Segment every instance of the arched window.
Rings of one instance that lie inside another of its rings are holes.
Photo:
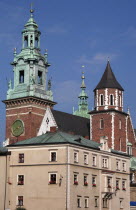
[[[102,117],[100,120],[100,129],[103,129],[104,127],[104,119]]]
[[[24,39],[24,47],[28,47],[28,36],[25,36]]]
[[[100,94],[100,106],[103,106],[104,104],[104,98],[103,94]]]
[[[114,104],[114,97],[111,93],[110,98],[110,105],[113,106]]]
[[[38,48],[38,37],[36,37],[35,40],[35,47]]]

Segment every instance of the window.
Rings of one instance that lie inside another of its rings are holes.
[[[107,208],[108,206],[108,204],[107,199],[103,199],[103,208]]]
[[[57,160],[56,157],[56,152],[51,152],[50,155],[50,161],[52,161],[52,162]]]
[[[24,175],[18,175],[18,185],[24,185]]]
[[[78,185],[78,175],[76,174],[74,174],[74,185]]]
[[[103,94],[100,94],[100,106],[103,106],[104,104],[104,98]]]
[[[110,188],[111,188],[111,184],[113,183],[111,183],[112,181],[111,177],[108,177],[107,180],[107,187]]]
[[[23,206],[23,196],[18,196],[18,206]]]
[[[19,155],[19,163],[24,163],[24,154],[22,153],[20,154]]]
[[[96,176],[92,176],[92,186],[95,187],[96,187]]]
[[[88,198],[85,198],[85,208],[86,208],[90,207],[88,205]]]
[[[41,85],[42,85],[42,71],[38,71],[38,84]]]
[[[106,158],[102,158],[102,167],[104,168],[108,168],[108,159]]]
[[[122,190],[126,190],[126,181],[124,179],[122,182]]]
[[[121,131],[122,124],[121,120],[119,120],[119,128]]]
[[[22,83],[24,83],[24,70],[20,70],[22,71],[19,71],[19,81],[20,85]]]
[[[119,180],[117,178],[116,183],[116,190],[119,190],[120,189],[119,184]]]
[[[24,39],[24,47],[28,47],[28,36],[25,36]]]
[[[36,37],[35,40],[35,47],[38,48],[38,37]]]
[[[120,169],[120,161],[118,160],[116,160],[116,170],[119,171]]]
[[[88,164],[88,155],[86,154],[84,154],[84,164]]]
[[[56,184],[56,176],[58,176],[54,173],[50,173],[49,176],[49,184]]]
[[[78,160],[78,152],[74,152],[74,162],[76,162],[77,164]]]
[[[102,117],[100,120],[100,129],[103,129],[104,127],[104,121]]]
[[[123,106],[122,105],[122,102],[121,95],[119,95],[119,107]]]
[[[113,106],[114,104],[114,97],[111,93],[110,98],[110,105]]]
[[[125,171],[126,171],[126,162],[122,162],[122,170]]]
[[[87,175],[84,175],[84,186],[88,186],[87,177]]]
[[[123,199],[121,197],[120,202],[120,209],[123,209]]]
[[[121,152],[122,148],[122,142],[120,137],[119,139],[119,149]]]
[[[93,156],[92,165],[95,166],[96,166],[96,156]]]
[[[81,198],[79,196],[77,199],[77,207],[80,208],[81,208]]]
[[[127,147],[127,151],[128,155],[132,155],[132,146],[130,145],[128,146]]]
[[[96,197],[95,198],[95,207],[98,207],[98,201],[99,203],[98,199],[100,198]]]

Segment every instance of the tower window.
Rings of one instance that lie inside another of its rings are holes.
[[[123,106],[122,105],[121,95],[119,95],[119,107]]]
[[[19,83],[24,83],[24,70],[20,70],[22,71],[19,71]]]
[[[121,124],[122,126],[121,120],[119,120],[119,129],[121,129]]]
[[[38,48],[38,37],[36,37],[35,40],[35,47]]]
[[[38,84],[42,85],[42,72],[40,71],[38,71]]]
[[[104,118],[100,119],[100,129],[103,129],[104,127],[104,120],[103,119]]]
[[[113,95],[110,95],[110,104],[111,106],[114,105],[114,99]]]
[[[104,97],[101,93],[100,98],[100,105],[103,106],[104,104]]]
[[[28,47],[28,36],[25,36],[24,39],[24,47]]]

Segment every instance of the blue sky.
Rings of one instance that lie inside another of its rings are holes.
[[[99,81],[105,68],[109,56],[111,66],[117,79],[125,90],[124,97],[124,110],[126,111],[129,105],[134,127],[136,127],[136,110],[135,89],[136,67],[136,11],[135,13],[136,4],[136,0],[80,0],[49,0],[45,1],[41,0],[33,0],[33,3],[35,11],[34,17],[39,26],[41,33],[41,49],[43,53],[46,48],[48,48],[49,60],[52,65],[49,69],[48,78],[52,77],[52,81],[54,96],[54,101],[58,102],[55,109],[71,113],[73,105],[77,109],[77,97],[80,91],[82,65],[85,65],[85,72],[87,91],[89,98],[89,108],[92,109],[93,105],[93,90]],[[20,52],[21,46],[21,32],[25,24],[29,17],[29,10],[31,1],[27,0],[17,1],[19,0],[0,0],[1,15],[0,22],[0,100],[6,99],[7,83],[6,78],[8,79],[13,78],[12,66],[10,64],[13,60],[13,51],[14,47],[17,47],[17,52]],[[0,101],[0,141],[4,140],[5,130],[5,105]]]

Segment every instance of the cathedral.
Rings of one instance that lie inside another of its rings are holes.
[[[83,71],[81,81],[81,91],[78,97],[78,110],[73,110],[73,114],[55,110],[55,104],[51,87],[51,81],[46,79],[49,66],[47,49],[44,55],[41,54],[40,47],[40,32],[33,16],[33,11],[31,8],[29,18],[22,31],[22,46],[21,51],[18,55],[14,48],[14,59],[12,63],[14,76],[14,82],[9,81],[6,99],[4,102],[6,109],[6,135],[4,143],[4,147],[0,147],[0,166],[2,169],[0,176],[0,195],[1,199],[0,206],[0,210],[13,210],[17,209],[32,210],[36,209],[45,210],[72,210],[89,208],[93,210],[114,209],[119,209],[130,210],[130,201],[135,201],[135,189],[134,184],[135,180],[136,160],[136,138],[129,110],[124,113],[123,106],[123,97],[124,89],[117,80],[114,74],[109,61],[107,62],[105,70],[100,80],[94,90],[94,107],[92,111],[89,111],[88,104],[88,96],[86,92],[85,76]],[[130,196],[130,162],[131,164],[131,182],[133,189]]]

